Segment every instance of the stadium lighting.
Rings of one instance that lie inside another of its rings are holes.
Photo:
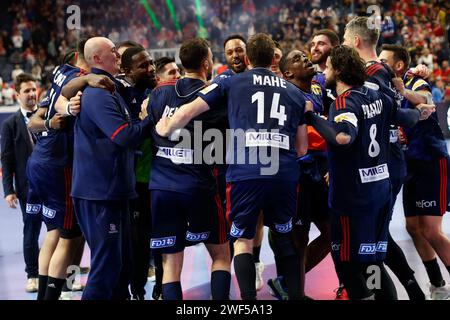
[[[148,0],[140,0],[139,3],[144,6],[153,23],[158,30],[161,30],[161,25],[156,17],[155,13],[153,11],[149,5],[147,1]]]
[[[176,30],[179,31],[181,30],[178,19],[177,18],[173,3],[172,2],[171,0],[166,0],[166,3],[173,21],[175,25]]]

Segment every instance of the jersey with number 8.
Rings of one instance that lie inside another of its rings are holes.
[[[387,96],[374,90],[363,87],[351,89],[340,95],[331,106],[329,121],[333,121],[338,124],[345,124],[353,142],[345,149],[329,146],[330,190],[330,204],[331,208],[347,215],[363,214],[369,208],[385,204],[390,198],[390,185],[388,165],[389,139],[389,129],[394,117],[395,111],[392,107],[392,100]]]

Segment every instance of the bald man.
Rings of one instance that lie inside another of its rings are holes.
[[[128,248],[129,222],[128,204],[129,200],[136,197],[134,170],[134,147],[139,143],[142,137],[149,135],[150,123],[148,117],[138,124],[133,124],[125,101],[121,95],[121,85],[113,76],[119,72],[118,61],[120,57],[113,43],[108,38],[96,37],[88,40],[85,45],[85,59],[94,74],[107,75],[115,84],[114,93],[104,89],[88,87],[84,90],[81,100],[82,108],[75,125],[75,130],[72,196],[79,223],[91,251],[91,268],[85,290],[81,299],[91,300],[128,299],[129,252]]]

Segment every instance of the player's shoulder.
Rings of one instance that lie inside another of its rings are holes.
[[[383,94],[376,90],[369,88],[365,86],[358,86],[350,89],[338,96],[334,102],[336,110],[351,109],[355,111],[361,110],[361,105],[374,101],[380,98]]]
[[[82,70],[78,67],[68,64],[62,64],[64,65],[60,65],[54,74],[55,74],[58,72],[64,74],[64,75],[75,74],[75,75],[80,73],[81,71]]]
[[[382,62],[374,61],[370,61],[366,66],[366,73],[368,77],[376,76],[381,77],[386,77],[390,79],[393,75],[393,72],[391,68],[386,64]]]
[[[178,80],[168,80],[170,81],[165,81],[158,84],[152,91],[152,93],[160,91],[169,90],[175,86]]]
[[[159,83],[158,84],[151,92],[151,97],[155,98],[156,97],[161,95],[170,93],[174,92],[174,89],[177,82],[177,80],[169,80],[171,81],[166,81]]]
[[[217,83],[217,84],[222,82],[224,80],[233,76],[235,74],[232,71],[228,69],[222,73],[216,76],[213,80],[211,84]]]

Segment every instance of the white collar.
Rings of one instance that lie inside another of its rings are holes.
[[[33,112],[37,110],[38,109],[37,105],[31,110],[24,109],[21,105],[20,109],[21,113],[22,113],[23,117],[27,118],[27,113],[29,112]]]

